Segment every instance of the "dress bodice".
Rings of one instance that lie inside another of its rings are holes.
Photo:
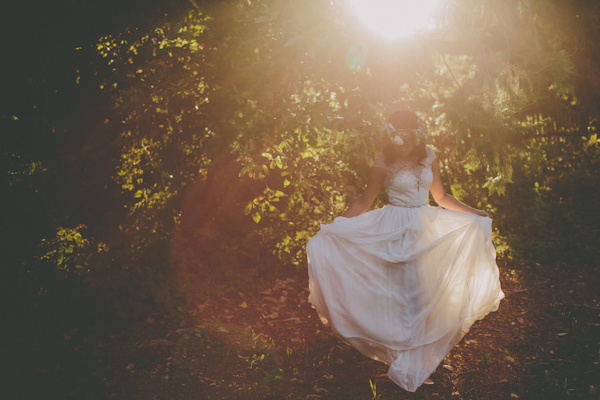
[[[387,173],[384,184],[391,205],[403,207],[420,207],[428,204],[429,191],[433,178],[433,173],[431,167],[432,161],[436,158],[434,152],[430,147],[426,147],[426,157],[420,162],[398,160],[389,165],[385,163],[385,159],[383,154],[376,157],[373,167],[385,169]]]

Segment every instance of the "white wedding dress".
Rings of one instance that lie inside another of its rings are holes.
[[[435,157],[433,150],[427,147],[427,157],[418,165],[399,161],[387,167],[380,154],[373,167],[387,169],[385,184],[390,204],[352,218],[338,217],[329,225],[322,224],[320,231],[307,243],[310,300],[324,324],[366,356],[389,364],[388,377],[405,390],[414,391],[426,380],[456,343],[465,335],[475,321],[496,310],[504,295],[500,286],[498,268],[495,261],[495,250],[491,241],[491,219],[464,212],[452,211],[428,205],[429,188],[433,177],[431,164]]]

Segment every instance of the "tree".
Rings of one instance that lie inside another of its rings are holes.
[[[382,123],[393,109],[406,106],[419,113],[428,127],[447,184],[455,195],[474,205],[491,204],[501,231],[513,244],[536,231],[556,232],[545,238],[553,246],[574,229],[586,229],[582,215],[593,208],[586,189],[596,186],[598,151],[595,137],[598,84],[594,70],[573,61],[595,56],[593,40],[573,49],[571,41],[597,31],[597,17],[573,30],[577,15],[598,15],[595,2],[573,3],[582,9],[564,9],[561,2],[533,1],[450,1],[439,17],[438,30],[400,43],[382,40],[359,26],[341,2],[311,1],[229,1],[202,4],[181,17],[148,29],[126,30],[116,35],[106,35],[83,51],[89,65],[79,68],[81,85],[95,85],[113,104],[97,116],[97,123],[72,134],[83,138],[72,150],[96,172],[94,180],[111,189],[100,206],[94,199],[83,219],[92,220],[102,206],[103,214],[90,228],[111,255],[89,259],[93,280],[103,282],[114,299],[129,291],[142,291],[148,299],[163,303],[186,285],[191,300],[258,281],[268,274],[281,273],[277,265],[304,263],[304,242],[324,223],[337,216],[364,185],[370,163],[378,150]],[[575,174],[585,174],[580,193],[566,208],[571,213],[557,229],[548,230],[554,206],[572,186],[565,185]],[[75,173],[72,178],[77,187],[90,189],[85,176]],[[596,237],[584,244],[588,251],[598,245]],[[172,265],[180,275],[179,281],[171,278]],[[566,150],[572,162],[563,163]],[[529,240],[523,250],[537,245]]]

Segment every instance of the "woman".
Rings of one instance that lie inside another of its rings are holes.
[[[468,331],[475,321],[496,310],[504,295],[500,287],[498,267],[495,262],[495,250],[491,242],[491,220],[486,212],[467,206],[444,191],[433,150],[424,144],[425,135],[414,112],[400,111],[390,116],[383,154],[376,158],[364,193],[343,214],[328,225],[321,225],[321,229],[307,244],[310,299],[324,324],[331,326],[334,332],[367,356],[389,364],[388,377],[406,390],[415,391],[422,383],[432,383],[428,378],[450,350]],[[380,209],[368,211],[383,185],[387,190],[389,204]],[[440,207],[428,206],[429,192]]]

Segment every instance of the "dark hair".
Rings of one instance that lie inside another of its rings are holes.
[[[419,129],[419,122],[418,117],[414,112],[404,110],[395,112],[389,117],[388,122],[393,125],[395,129]],[[394,146],[390,138],[386,135],[384,135],[382,152],[385,159],[385,163],[389,165],[398,160],[398,155],[394,150]],[[414,133],[410,133],[415,144],[412,153],[415,159],[413,160],[417,163],[419,163],[425,158],[427,154],[424,140],[420,141],[417,141]]]

